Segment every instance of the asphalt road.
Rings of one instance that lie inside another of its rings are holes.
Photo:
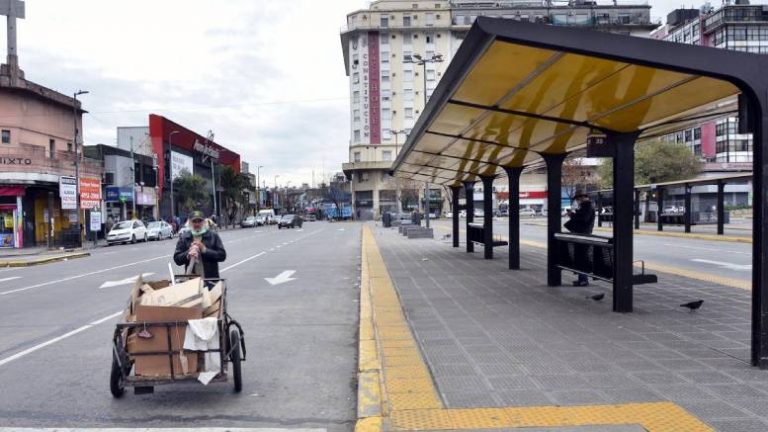
[[[684,270],[710,274],[745,281],[750,281],[752,268],[752,244],[745,243],[701,240],[675,237],[665,237],[650,235],[634,235],[634,259],[676,267]],[[522,219],[520,231],[521,239],[546,244],[546,228]],[[506,217],[499,220],[494,220],[494,235],[508,236],[508,223]],[[437,227],[443,227],[442,231],[436,233],[436,238],[440,238],[450,230],[451,222],[447,218],[431,222]],[[594,234],[610,236],[609,232],[596,232]],[[495,248],[501,253],[505,253],[505,248]],[[465,220],[461,218],[461,228],[463,229]],[[475,221],[481,223],[482,219]]]
[[[221,232],[229,256],[220,268],[228,283],[229,313],[244,326],[248,357],[243,366],[244,391],[236,395],[230,383],[157,386],[154,394],[137,396],[129,390],[121,400],[113,399],[109,391],[112,334],[120,312],[124,309],[131,284],[124,280],[143,273],[150,279],[168,278],[168,264],[176,241],[106,247],[95,250],[91,257],[37,267],[0,270],[0,426],[47,428],[161,427],[243,427],[318,428],[351,432],[355,421],[360,230],[357,224],[304,223],[304,229],[278,230],[272,226]],[[292,270],[291,280],[274,286],[264,280]]]

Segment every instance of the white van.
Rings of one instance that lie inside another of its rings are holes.
[[[265,225],[269,225],[277,223],[277,219],[275,213],[273,209],[263,209],[258,212],[258,216],[260,216],[264,218],[264,223]]]

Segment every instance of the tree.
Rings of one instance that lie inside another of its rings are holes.
[[[209,198],[205,191],[206,180],[201,177],[190,173],[184,169],[179,176],[175,178],[173,184],[175,193],[178,197],[177,201],[181,206],[182,211],[187,214],[191,211],[202,207],[207,206]]]
[[[635,184],[645,184],[665,182],[694,178],[699,173],[701,166],[699,160],[686,145],[658,139],[652,141],[641,143],[635,146],[635,167],[634,180]],[[613,165],[611,159],[604,159],[602,164],[597,171],[601,179],[600,183],[605,188],[611,188],[613,179]]]
[[[222,207],[227,215],[229,223],[234,225],[238,207],[238,205],[242,206],[245,198],[243,191],[247,189],[249,185],[246,177],[238,173],[230,166],[224,166],[220,173],[220,178],[221,186],[223,190],[221,195],[222,203]]]
[[[584,164],[583,156],[579,155],[572,155],[565,160],[562,167],[562,187],[568,196],[572,198],[577,190],[587,191],[599,185],[600,181],[594,173],[592,167]]]
[[[400,200],[403,211],[410,211],[414,207],[418,208],[419,198],[419,185],[412,180],[400,178],[395,178],[395,180],[399,186],[400,190]]]

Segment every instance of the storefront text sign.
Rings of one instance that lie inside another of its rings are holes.
[[[77,208],[77,183],[76,178],[62,176],[60,179],[60,190],[61,208],[64,210],[73,210]]]
[[[90,209],[102,206],[101,205],[101,182],[99,178],[80,177],[81,208]]]

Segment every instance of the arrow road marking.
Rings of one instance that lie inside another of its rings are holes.
[[[297,271],[291,270],[286,270],[281,273],[273,278],[266,278],[264,279],[272,285],[277,285],[297,279],[290,277]]]
[[[10,281],[11,280],[19,279],[22,277],[7,277],[9,278],[4,278],[0,279],[0,282]]]
[[[114,281],[108,281],[102,284],[99,288],[100,289],[108,288],[118,286],[131,284],[136,282],[139,276],[134,276],[122,280]],[[155,273],[144,273],[141,275],[142,279],[152,275]]]
[[[702,259],[692,259],[691,261],[709,264],[717,265],[717,266],[731,270],[740,271],[748,271],[752,269],[752,264],[744,264],[746,265],[724,262]]]

